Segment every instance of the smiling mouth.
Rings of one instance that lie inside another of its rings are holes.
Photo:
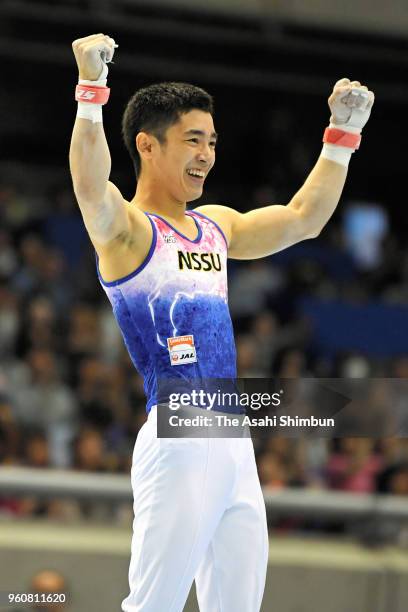
[[[186,173],[190,179],[199,184],[203,183],[205,179],[205,173],[204,171],[192,170],[186,170]]]

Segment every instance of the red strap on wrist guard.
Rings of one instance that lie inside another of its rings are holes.
[[[110,92],[110,88],[106,87],[83,85],[77,84],[75,91],[75,100],[79,102],[83,102],[88,103],[102,105],[106,104],[109,98]]]
[[[340,146],[351,148],[355,150],[359,148],[361,140],[361,135],[348,132],[344,131],[340,129],[327,127],[325,130],[323,138],[323,142]]]

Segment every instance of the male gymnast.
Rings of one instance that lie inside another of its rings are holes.
[[[130,592],[121,604],[124,612],[181,612],[195,578],[199,607],[204,612],[259,612],[264,590],[268,553],[268,537],[264,502],[259,482],[251,439],[183,438],[157,438],[157,381],[162,378],[232,378],[236,377],[233,331],[227,303],[226,257],[244,260],[268,256],[300,241],[317,237],[332,215],[340,199],[352,153],[357,149],[374,101],[374,94],[359,82],[343,78],[336,83],[328,100],[331,112],[330,125],[325,129],[322,152],[305,183],[286,205],[270,205],[242,214],[226,206],[208,205],[187,212],[186,205],[201,196],[206,177],[214,165],[217,135],[214,128],[212,97],[201,88],[185,83],[160,83],[137,90],[126,107],[122,124],[123,137],[135,168],[137,185],[134,197],[128,203],[110,180],[111,161],[102,121],[102,107],[110,97],[105,78],[117,44],[112,38],[101,33],[73,41],[73,49],[79,70],[79,83],[76,89],[78,108],[70,150],[70,165],[74,189],[87,231],[97,254],[99,279],[110,301],[132,361],[144,379],[148,418],[138,434],[134,450],[131,477],[134,496],[134,520],[129,580]]]

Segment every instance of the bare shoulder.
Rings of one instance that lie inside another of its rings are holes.
[[[152,244],[153,236],[153,231],[152,226],[146,214],[131,203],[123,199],[122,204],[126,212],[127,222],[115,236],[112,240],[105,244],[98,244],[94,242],[94,246],[99,258],[99,269],[103,279],[109,282],[125,277],[130,274],[142,264],[146,257]]]
[[[232,208],[226,206],[213,204],[199,206],[193,210],[208,217],[220,226],[226,237],[229,245],[231,240],[233,225],[240,213]]]

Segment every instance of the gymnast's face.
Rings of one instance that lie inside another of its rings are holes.
[[[180,202],[187,202],[195,200],[202,195],[205,179],[215,162],[215,148],[217,136],[214,129],[213,119],[210,113],[197,110],[193,110],[181,115],[179,121],[168,128],[166,132],[166,139],[164,143],[155,149],[155,154],[152,159],[152,169],[157,180],[161,182],[171,197]]]

